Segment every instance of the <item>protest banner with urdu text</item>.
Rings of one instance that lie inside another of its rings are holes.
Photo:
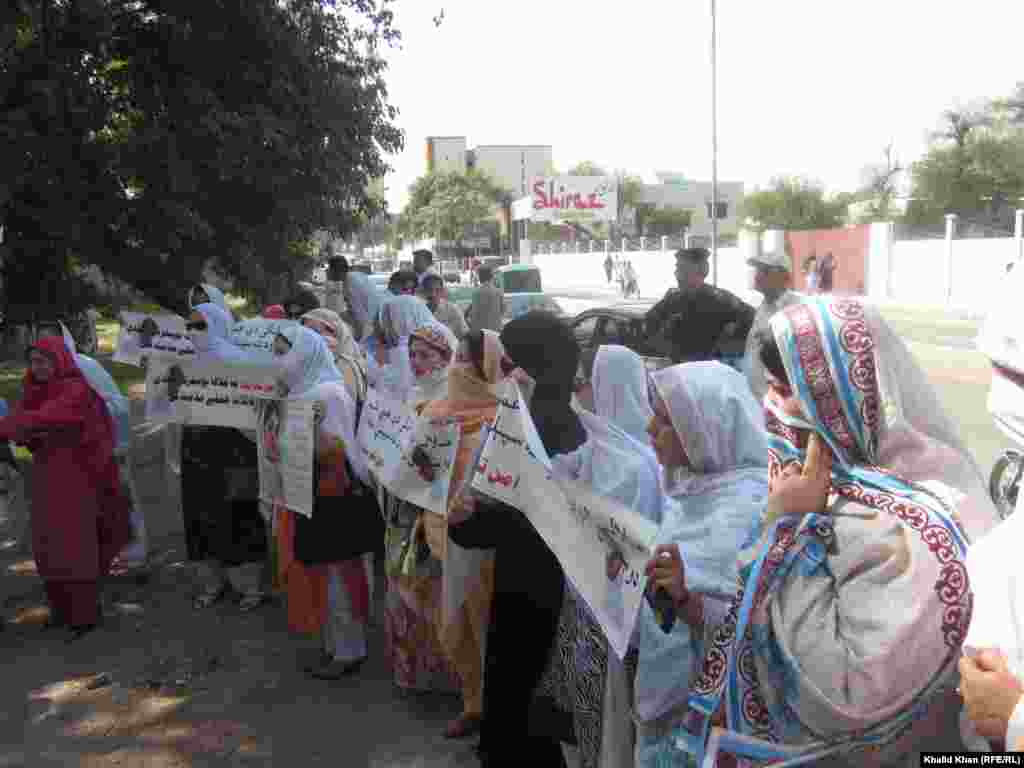
[[[149,314],[134,312],[121,312],[120,317],[120,328],[116,350],[112,359],[116,362],[140,367],[142,358],[150,356],[164,356],[186,358],[194,357],[195,351],[191,342],[186,333],[184,317],[170,314]]]
[[[459,438],[458,424],[451,420],[437,420],[421,417],[406,405],[370,388],[361,413],[357,444],[374,476],[393,495],[426,510],[442,515],[447,515],[449,487]],[[418,466],[430,464],[433,474],[433,480],[426,480]]]
[[[503,398],[493,427],[486,438],[472,483],[472,488],[520,510],[536,529],[558,559],[566,575],[586,602],[617,656],[622,659],[627,651],[646,585],[645,567],[652,555],[657,526],[615,500],[599,495],[585,484],[554,472],[517,388],[514,398]],[[614,564],[615,578],[608,578]]]
[[[235,323],[230,330],[229,337],[230,341],[245,351],[260,357],[273,358],[273,344],[274,340],[284,328],[297,325],[296,320],[279,319],[253,318]]]
[[[273,505],[283,506],[307,517],[313,517],[313,482],[316,436],[316,430],[313,400],[263,400],[259,405],[259,476],[260,498]]]
[[[155,423],[176,423],[200,426],[219,426],[250,430],[258,429],[257,403],[259,399],[276,397],[276,383],[281,370],[271,365],[247,365],[158,358],[150,358],[146,380],[146,419]]]

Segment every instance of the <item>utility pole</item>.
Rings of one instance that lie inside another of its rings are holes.
[[[716,0],[711,0],[711,71],[712,79],[711,83],[712,97],[712,283],[717,286],[718,282],[718,180],[717,159],[718,150],[717,129],[717,45],[716,12]]]

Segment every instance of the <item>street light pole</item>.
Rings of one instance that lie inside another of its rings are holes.
[[[711,0],[711,56],[712,142],[712,283],[717,286],[718,282],[718,176],[717,163],[718,146],[717,135],[717,54],[716,0]]]

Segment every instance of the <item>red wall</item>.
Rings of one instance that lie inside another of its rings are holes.
[[[794,267],[794,288],[799,291],[806,290],[806,276],[803,271],[803,264],[810,255],[814,254],[820,261],[829,251],[833,254],[836,264],[833,280],[833,294],[864,295],[866,288],[866,266],[868,254],[870,225],[858,225],[853,227],[838,229],[786,232],[786,245]]]

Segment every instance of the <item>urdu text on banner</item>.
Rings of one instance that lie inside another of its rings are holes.
[[[168,314],[149,314],[134,312],[121,312],[120,317],[120,329],[113,361],[140,367],[142,358],[150,356],[164,356],[188,358],[194,354],[194,348],[186,333],[184,319],[178,315]]]
[[[652,555],[657,526],[615,500],[595,493],[587,485],[554,473],[517,388],[514,398],[502,400],[493,429],[489,430],[472,483],[473,489],[519,509],[536,529],[558,559],[563,569],[598,621],[616,655],[623,658],[627,650],[646,585],[645,566]],[[616,559],[622,566],[614,580],[609,578],[609,566]]]
[[[448,494],[459,437],[458,425],[452,420],[436,420],[420,417],[406,405],[370,388],[361,413],[357,444],[374,476],[393,495],[426,510],[447,516]],[[433,480],[426,480],[417,466],[417,460],[421,463],[429,462],[433,472]]]
[[[218,426],[255,431],[258,427],[257,403],[260,399],[276,397],[276,381],[281,371],[275,366],[200,362],[195,360],[177,360],[158,357],[150,360],[146,380],[146,419],[155,423],[176,423],[199,426]]]

